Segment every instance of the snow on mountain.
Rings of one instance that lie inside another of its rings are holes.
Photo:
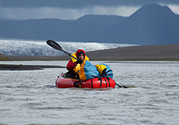
[[[18,40],[7,40],[3,39],[5,40],[0,40],[0,53],[7,55],[23,55],[40,56],[51,56],[64,55],[64,53],[58,50],[56,50],[52,48],[46,44],[46,41],[42,41]],[[107,49],[114,48],[130,46],[137,46],[134,44],[125,44],[107,43],[100,43],[90,42],[86,43],[80,42],[69,42],[57,41],[62,48],[68,52],[72,53],[76,52],[77,49],[83,49],[86,51],[90,51]]]

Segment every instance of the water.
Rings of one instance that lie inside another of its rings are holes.
[[[179,62],[161,62],[157,61],[157,62],[134,61],[134,62],[121,61],[119,62],[104,62],[112,68],[114,72],[114,78],[117,83],[125,85],[135,85],[137,88],[117,88],[110,90],[103,91],[99,90],[94,90],[73,88],[63,89],[55,88],[55,79],[61,72],[65,72],[67,69],[50,69],[27,71],[0,71],[0,124],[15,125],[26,125],[41,124],[46,125],[69,124],[116,124],[137,125],[141,124],[150,125],[175,125],[179,124]],[[23,62],[17,61],[15,62],[0,62],[0,63],[13,64],[27,64],[60,65],[65,66],[67,62],[65,61],[27,61]],[[92,62],[93,65],[101,62]]]

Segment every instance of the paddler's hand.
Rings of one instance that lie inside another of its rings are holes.
[[[81,83],[77,81],[75,83],[74,81],[74,86],[78,88],[81,88]]]
[[[83,60],[79,59],[75,62],[78,64],[82,64],[83,62]]]

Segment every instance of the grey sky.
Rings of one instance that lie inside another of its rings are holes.
[[[119,15],[124,16],[128,16],[130,15],[143,5],[145,4],[152,3],[157,3],[161,5],[166,5],[170,7],[175,13],[179,14],[179,0],[0,0],[0,18],[19,19],[27,19],[48,18],[69,19],[76,19],[84,15],[88,14]]]

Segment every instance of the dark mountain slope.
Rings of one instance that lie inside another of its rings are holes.
[[[143,6],[133,14],[129,17],[114,16],[100,15],[87,15],[80,18],[76,20],[70,20],[48,19],[44,19],[22,20],[8,20],[0,19],[0,28],[1,26],[0,34],[0,38],[9,38],[14,39],[12,38],[25,39],[39,39],[43,40],[52,39],[62,41],[79,41],[88,42],[88,41],[120,43],[133,44],[149,45],[158,44],[179,44],[179,15],[174,14],[167,6],[161,6],[157,4],[149,4]]]

